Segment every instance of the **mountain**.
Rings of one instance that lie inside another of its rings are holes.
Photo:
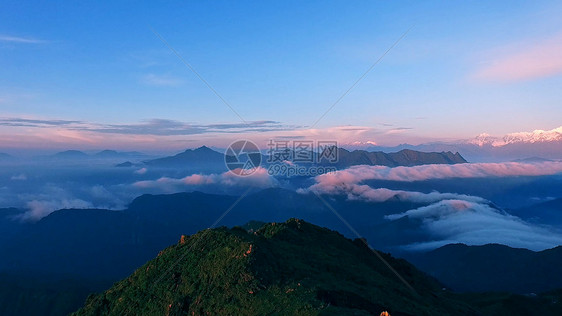
[[[148,258],[166,243],[158,243],[154,246],[152,240],[145,240],[141,230],[144,226],[137,223],[121,211],[117,211],[90,209],[64,209],[53,213],[34,224],[27,224],[18,231],[0,250],[4,259],[0,265],[0,272],[8,272],[65,275],[71,277],[96,278],[104,278],[109,279],[121,277],[131,271]],[[19,227],[13,223],[12,227]]]
[[[103,150],[101,151],[96,153],[92,155],[93,157],[98,158],[106,159],[125,158],[138,158],[145,157],[146,155],[142,153],[134,151],[130,152],[120,152],[113,150]]]
[[[56,211],[35,223],[19,224],[12,219],[26,210],[4,209],[4,218],[0,218],[0,228],[4,227],[0,240],[0,275],[38,275],[69,280],[81,280],[80,294],[86,288],[93,292],[102,283],[107,287],[117,280],[124,278],[163,249],[174,243],[183,234],[193,234],[212,225],[215,219],[224,216],[219,224],[231,227],[255,220],[263,222],[284,221],[292,217],[298,217],[321,226],[336,230],[348,236],[353,236],[343,222],[313,194],[300,194],[290,190],[272,188],[249,194],[232,208],[239,197],[235,196],[195,192],[164,195],[144,195],[137,198],[123,211],[115,211],[98,209],[82,210],[69,209]],[[349,200],[344,196],[326,196],[333,208],[343,213],[346,220],[375,247],[387,251],[394,251],[394,247],[434,237],[419,229],[420,223],[406,217],[391,221],[385,220],[384,215],[400,213],[423,206],[422,204],[391,199],[383,203],[372,203],[356,200]],[[44,301],[33,303],[46,306],[64,298],[48,295]],[[544,271],[554,271],[562,261],[545,261]],[[502,281],[509,285],[511,280],[505,279],[489,285],[495,287],[502,286]],[[49,293],[51,285],[47,285],[38,295]],[[478,277],[478,265],[474,265],[473,271],[467,271]],[[255,221],[247,227],[256,230],[260,225]],[[0,305],[0,314],[6,315],[4,308],[9,307]],[[25,297],[34,297],[30,291]],[[75,303],[68,301],[67,307]],[[17,288],[28,289],[22,285]]]
[[[291,219],[283,223],[271,223],[247,230],[241,227],[208,229],[191,236],[182,236],[177,244],[165,249],[127,278],[115,284],[105,292],[89,296],[84,306],[73,315],[261,315],[269,314],[292,315],[380,315],[385,311],[392,315],[527,315],[531,313],[542,315],[558,315],[562,310],[562,306],[558,303],[562,296],[560,291],[529,297],[504,293],[458,294],[443,289],[441,284],[417,269],[406,261],[373,250],[361,239],[350,240],[336,232],[310,224],[298,219]],[[255,222],[247,226],[256,227]]]
[[[531,132],[521,132],[511,133],[501,137],[495,137],[485,133],[481,134],[473,139],[468,141],[468,143],[474,144],[482,147],[488,145],[496,147],[506,146],[510,144],[525,143],[539,143],[562,142],[562,126],[548,131],[542,130],[535,130]]]
[[[14,157],[6,153],[1,153],[0,151],[0,161],[6,160],[10,160],[14,159]]]
[[[510,210],[510,214],[517,216],[527,221],[542,224],[547,224],[560,227],[562,224],[562,198],[557,198],[551,200],[542,202],[528,206],[516,209]]]
[[[339,147],[339,160],[337,164],[338,168],[346,168],[355,165],[359,165],[363,164],[368,165],[382,165],[391,167],[402,166],[411,166],[429,164],[446,164],[467,163],[467,161],[457,152],[453,154],[452,152],[423,152],[405,149],[392,153],[385,153],[381,151],[370,152],[362,150],[349,151]]]
[[[414,263],[418,268],[439,280],[448,287],[454,290],[474,292],[487,291],[500,291],[524,294],[531,293],[539,293],[556,289],[562,287],[562,275],[559,270],[562,259],[562,246],[538,252],[525,249],[519,249],[497,244],[491,244],[480,246],[469,246],[462,244],[450,244],[426,253],[413,253],[406,257],[409,261]]]
[[[93,279],[76,279],[40,274],[31,274],[27,273],[19,274],[4,274],[0,273],[0,314],[4,316],[37,315],[57,316],[62,315],[67,315],[80,308],[83,304],[86,297],[93,291],[102,291],[110,286],[113,283],[106,280]]]
[[[205,146],[194,149],[188,149],[181,153],[172,156],[161,158],[145,161],[145,164],[156,167],[173,168],[194,168],[198,166],[219,166],[226,171],[224,160],[224,155]]]
[[[553,160],[540,157],[526,157],[528,158],[514,159],[513,162],[534,163],[551,162],[553,161]]]
[[[296,314],[373,314],[377,315],[386,310],[392,315],[473,315],[477,312],[462,302],[453,299],[443,292],[438,282],[430,278],[405,261],[396,259],[387,254],[380,254],[416,291],[412,291],[360,240],[348,240],[338,233],[295,219],[282,223],[266,224],[252,233],[237,227],[231,229],[223,228],[202,231],[190,237],[183,236],[177,244],[166,249],[127,278],[117,283],[106,292],[89,297],[85,306],[74,315],[163,314],[233,315]]]
[[[128,161],[114,165],[117,167],[122,167],[129,168],[127,167],[132,167],[135,165],[132,162]]]
[[[410,166],[426,164],[445,164],[464,163],[468,162],[458,153],[446,152],[420,152],[412,150],[403,150],[394,153],[374,152],[369,152],[361,150],[349,151],[342,148],[338,148],[338,162],[334,163],[323,161],[321,164],[328,166],[335,166],[339,169],[362,164],[372,165],[399,166]],[[205,146],[194,149],[189,149],[174,156],[167,157],[146,161],[145,163],[150,166],[173,168],[192,168],[198,166],[215,166],[226,171],[224,154],[215,151]],[[269,161],[274,161],[267,155],[262,156],[262,165],[267,166]],[[317,153],[312,152],[308,155],[316,161]],[[288,156],[295,156],[294,151]]]
[[[51,156],[52,158],[59,159],[82,159],[87,158],[90,156],[85,153],[81,151],[75,150],[67,150],[65,151],[59,152]]]
[[[416,145],[404,144],[388,147],[378,146],[371,143],[358,143],[358,142],[342,145],[347,148],[374,151],[392,152],[407,149],[426,152],[459,152],[471,162],[509,161],[526,158],[530,155],[538,155],[543,158],[548,159],[562,159],[562,126],[551,130],[537,130],[529,132],[518,132],[507,134],[503,136],[494,136],[484,133],[473,138],[447,142],[429,142]]]
[[[25,210],[14,208],[0,208],[0,232],[2,232],[0,235],[0,250],[8,244],[26,227],[27,227],[27,223],[21,223],[17,222],[17,217],[22,215],[25,211]]]

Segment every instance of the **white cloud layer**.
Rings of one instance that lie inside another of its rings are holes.
[[[51,200],[33,200],[28,202],[27,205],[28,210],[19,217],[20,220],[25,221],[36,221],[44,217],[57,210],[64,209],[72,209],[74,208],[79,209],[92,208],[92,203],[79,199],[67,199],[57,200],[53,199]]]
[[[380,180],[403,181],[409,182],[433,179],[458,178],[503,177],[512,176],[537,176],[550,175],[562,173],[562,162],[556,161],[549,161],[545,162],[530,163],[516,162],[488,163],[470,163],[449,165],[441,164],[426,165],[406,167],[367,166],[365,165],[353,166],[347,169],[314,177],[318,185],[335,185],[343,183],[358,183],[367,180]]]
[[[315,177],[315,184],[305,189],[299,189],[300,194],[312,191],[320,194],[345,195],[351,200],[363,200],[371,202],[383,202],[391,199],[429,204],[403,213],[386,216],[387,220],[396,220],[406,216],[412,219],[418,219],[422,224],[418,228],[428,239],[412,244],[402,246],[407,250],[430,250],[451,243],[462,243],[473,245],[496,243],[535,250],[542,250],[562,245],[562,233],[551,228],[528,223],[491,206],[490,202],[480,197],[460,194],[435,192],[427,193],[379,188],[373,188],[360,182],[369,180],[418,181],[431,179],[518,176],[528,176],[549,175],[562,172],[562,162],[525,163],[509,162],[507,163],[490,163],[443,165],[429,165],[410,167],[356,166],[336,172]]]
[[[242,177],[230,172],[225,172],[221,174],[208,174],[210,175],[195,174],[181,178],[177,178],[163,177],[157,180],[138,181],[132,185],[138,188],[149,189],[158,189],[167,192],[173,192],[188,187],[192,188],[210,185],[216,185],[229,187],[240,186],[260,188],[264,188],[276,186],[277,182],[273,177],[269,176],[267,169],[260,167],[258,167],[255,172],[248,176]]]
[[[421,242],[405,246],[405,248],[412,250],[428,250],[452,243],[464,243],[470,245],[479,245],[491,243],[497,243],[519,248],[525,248],[538,251],[555,247],[562,244],[562,233],[537,225],[530,224],[517,217],[513,216],[494,208],[487,204],[453,199],[440,201],[430,205],[407,211],[403,213],[385,216],[390,220],[395,220],[407,216],[413,219],[418,219],[422,221],[421,229],[429,235],[431,241]]]

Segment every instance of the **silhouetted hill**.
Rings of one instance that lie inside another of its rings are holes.
[[[128,161],[114,165],[117,167],[131,167],[135,165],[132,162]]]
[[[478,313],[462,302],[448,297],[439,284],[405,261],[396,259],[386,254],[380,254],[410,284],[416,289],[417,294],[413,292],[360,240],[352,241],[333,231],[309,224],[301,220],[292,219],[286,222],[266,224],[252,234],[240,228],[204,230],[190,237],[182,238],[178,244],[164,250],[154,259],[145,264],[128,278],[116,284],[104,293],[89,297],[84,308],[78,311],[76,315],[144,314],[259,315],[272,313],[285,314],[316,314],[320,312],[335,314],[378,314],[387,309],[393,315],[473,315]]]
[[[502,291],[525,294],[530,292],[537,293],[562,288],[562,275],[559,270],[562,262],[562,246],[538,252],[525,249],[519,249],[497,244],[491,244],[480,246],[469,246],[462,244],[450,244],[426,253],[412,254],[406,257],[419,268],[443,282],[446,286],[458,291],[469,291],[473,292],[488,291]]]
[[[135,157],[139,158],[147,155],[144,154],[139,152],[134,151],[130,152],[120,152],[113,150],[104,150],[91,155],[96,158],[109,159]]]
[[[64,274],[71,276],[116,278],[128,273],[144,260],[150,258],[150,248],[152,241],[143,239],[142,225],[138,225],[121,211],[100,210],[92,209],[64,209],[52,213],[35,224],[28,224],[12,242],[7,246],[3,253],[8,254],[0,264],[0,270],[5,271],[30,271],[36,273]],[[139,249],[146,246],[147,250]]]
[[[447,164],[464,163],[468,162],[458,153],[446,152],[422,152],[406,149],[393,153],[375,152],[371,152],[360,150],[349,151],[342,148],[338,148],[338,163],[327,162],[324,158],[320,164],[328,166],[334,166],[341,169],[356,165],[381,165],[394,167],[397,166],[411,166],[427,164]],[[147,165],[151,166],[173,168],[192,168],[196,166],[216,166],[224,169],[224,154],[215,151],[205,146],[194,149],[189,149],[174,156],[145,161]],[[262,164],[266,165],[270,162],[276,162],[276,160],[265,154],[262,158]],[[312,157],[312,161],[317,162],[317,153],[314,152],[306,155]],[[287,157],[293,157],[296,153],[290,152]]]
[[[527,157],[529,158],[525,158],[512,160],[514,162],[535,163],[538,162],[549,162],[553,161],[553,160],[540,157]]]
[[[448,164],[465,163],[467,162],[458,152],[453,154],[452,152],[422,152],[408,149],[404,149],[394,153],[387,153],[380,151],[368,152],[370,151],[359,150],[349,151],[342,148],[338,148],[339,160],[336,165],[340,168],[344,168],[356,165],[382,165],[391,167],[402,166],[411,166],[429,164]]]
[[[562,225],[562,198],[558,198],[552,200],[539,203],[535,204],[525,207],[512,210],[509,211],[510,213],[523,219],[532,222],[551,225],[558,226]]]
[[[56,276],[41,274],[31,274],[27,273],[17,274],[6,274],[0,273],[0,314],[4,316],[41,315],[54,316],[67,315],[81,307],[84,303],[85,297],[93,291],[101,291],[113,284],[112,280],[102,279],[87,279],[67,278],[63,276]]]
[[[179,167],[186,168],[190,168],[202,165],[214,165],[221,166],[226,169],[224,165],[224,155],[205,146],[203,146],[196,149],[189,149],[173,156],[161,158],[145,161],[146,164],[150,166],[175,168]]]
[[[75,150],[69,150],[65,151],[59,152],[51,156],[52,158],[59,159],[82,159],[90,157],[85,153],[81,151]]]
[[[26,211],[20,209],[14,208],[0,208],[0,253],[4,253],[3,252],[4,247],[11,243],[18,233],[22,231],[28,225],[25,223],[21,223],[17,220],[17,216],[19,216]]]

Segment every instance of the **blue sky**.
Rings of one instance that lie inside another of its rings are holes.
[[[385,145],[474,137],[483,132],[495,134],[555,128],[562,125],[562,62],[562,5],[559,1],[433,2],[300,2],[212,2],[194,1],[147,5],[129,2],[99,4],[95,2],[35,2],[3,1],[0,7],[0,148],[26,147],[57,148],[183,148],[202,144],[225,145],[235,138],[250,137],[259,131],[259,137],[293,136],[338,138],[344,141],[370,141]],[[243,128],[215,124],[238,124],[241,120],[226,106],[160,41],[151,28],[163,36],[252,127]],[[412,25],[411,30],[351,92],[311,130],[310,126]]]

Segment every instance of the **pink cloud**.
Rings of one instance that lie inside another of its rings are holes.
[[[530,44],[521,45],[517,48],[510,47],[509,51],[494,59],[490,65],[480,69],[472,76],[476,79],[491,81],[521,81],[553,76],[557,75],[562,73],[562,33],[542,41]]]
[[[428,193],[417,192],[413,191],[395,190],[384,188],[373,188],[367,185],[351,184],[336,184],[323,182],[313,185],[306,189],[300,189],[296,192],[302,193],[306,193],[310,191],[322,194],[329,194],[334,195],[345,194],[349,200],[362,200],[375,203],[382,202],[395,198],[420,203],[432,203],[447,199],[458,199],[480,203],[488,202],[485,199],[475,196],[453,193],[441,193],[436,191]]]
[[[472,163],[448,165],[438,164],[407,167],[365,166],[367,165],[353,166],[347,169],[315,177],[317,184],[343,184],[358,183],[365,180],[369,180],[414,181],[421,181],[431,179],[458,178],[496,177],[515,176],[536,176],[557,174],[562,172],[562,162],[554,161],[536,163],[509,162],[497,163]]]
[[[269,176],[267,169],[260,167],[255,170],[255,172],[248,176],[242,177],[232,173],[233,172],[225,172],[221,174],[210,174],[206,175],[200,174],[195,174],[187,176],[183,178],[175,178],[165,177],[155,180],[136,181],[133,185],[135,187],[145,189],[158,189],[165,192],[176,192],[187,188],[191,188],[212,185],[217,185],[231,187],[241,186],[245,187],[266,188],[276,186],[277,182],[273,177]]]
[[[394,198],[422,203],[431,203],[445,199],[458,199],[481,203],[486,200],[478,197],[453,193],[444,193],[436,192],[426,193],[398,190],[392,190],[384,188],[374,188],[360,183],[367,180],[383,180],[412,182],[433,179],[458,178],[498,177],[517,176],[533,176],[557,174],[562,172],[562,162],[552,162],[530,163],[511,162],[499,163],[483,163],[444,165],[439,164],[405,167],[365,166],[367,165],[354,166],[347,169],[314,177],[316,183],[305,189],[299,189],[299,193],[306,193],[310,191],[322,194],[345,194],[349,200],[358,199],[374,202],[382,202]]]

